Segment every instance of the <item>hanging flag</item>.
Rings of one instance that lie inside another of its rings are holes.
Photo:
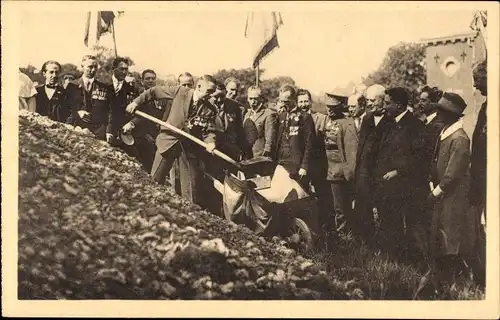
[[[277,35],[277,31],[280,26],[283,25],[283,21],[279,12],[250,12],[247,16],[245,31],[245,37],[251,40],[253,48],[255,51],[253,57],[253,67],[255,68],[259,65],[260,61],[274,49],[279,46]]]
[[[92,47],[98,44],[102,34],[109,33],[113,33],[113,29],[114,21],[115,17],[119,16],[124,13],[121,11],[115,12],[111,11],[99,11],[95,12],[87,12],[87,19],[85,29],[84,44],[88,47]]]

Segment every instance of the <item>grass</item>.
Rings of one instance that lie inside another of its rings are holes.
[[[372,300],[413,300],[424,274],[415,266],[399,262],[392,261],[379,251],[375,251],[356,241],[355,242],[350,234],[341,236],[340,242],[332,253],[325,250],[316,250],[308,253],[314,261],[326,269],[328,273],[338,281],[347,283],[346,290],[351,291],[357,291],[351,294],[354,298]],[[456,280],[439,294],[427,291],[418,295],[417,300],[480,300],[485,298],[484,293],[473,281],[470,277],[464,276]]]

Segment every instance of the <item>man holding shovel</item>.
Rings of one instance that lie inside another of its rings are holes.
[[[215,120],[217,113],[214,106],[208,102],[208,98],[215,92],[215,79],[209,75],[204,75],[198,81],[194,89],[178,86],[156,86],[145,91],[131,103],[127,107],[127,112],[134,113],[137,108],[152,100],[159,99],[167,99],[173,102],[169,113],[164,115],[162,120],[169,125],[187,133],[194,138],[205,141],[205,150],[211,153],[215,150]],[[200,204],[199,191],[200,171],[203,164],[203,159],[206,155],[201,147],[189,139],[185,139],[167,129],[162,127],[160,132],[156,139],[157,150],[151,173],[157,183],[164,183],[175,159],[179,159],[181,195],[196,204]]]

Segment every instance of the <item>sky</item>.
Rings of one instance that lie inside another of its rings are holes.
[[[295,79],[298,85],[317,93],[345,86],[351,81],[357,82],[379,66],[388,48],[401,41],[412,42],[425,38],[441,37],[459,33],[470,32],[469,25],[475,10],[405,10],[403,6],[396,10],[369,10],[362,7],[346,10],[337,10],[332,6],[329,10],[281,10],[283,24],[277,33],[280,47],[267,56],[261,65],[265,71],[263,78],[288,75]],[[116,19],[115,29],[118,54],[131,57],[135,63],[133,70],[138,71],[148,68],[155,69],[160,76],[188,71],[197,75],[214,73],[223,68],[246,68],[251,66],[252,56],[251,43],[243,36],[247,12],[240,10],[225,10],[205,12],[198,10],[148,10],[145,6],[140,10],[125,10],[124,15]],[[77,6],[78,10],[53,11],[31,10],[27,5],[22,15],[19,32],[22,39],[39,39],[35,41],[24,41],[20,43],[19,59],[20,66],[32,64],[39,68],[45,60],[54,59],[64,63],[69,62],[79,65],[81,57],[90,51],[83,44],[86,9]],[[108,34],[100,41],[103,46],[113,47],[112,37]]]

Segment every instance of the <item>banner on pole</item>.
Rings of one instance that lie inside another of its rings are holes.
[[[97,11],[95,12],[87,12],[87,18],[85,28],[84,40],[84,44],[88,47],[92,47],[98,45],[100,39],[103,34],[109,33],[113,33],[113,26],[115,18],[123,13],[122,11]]]
[[[252,43],[252,47],[254,51],[252,64],[255,69],[258,66],[261,60],[275,48],[279,47],[279,44],[277,36],[277,31],[282,24],[283,26],[283,21],[279,12],[250,12],[247,16],[245,31],[245,37],[249,39]]]

